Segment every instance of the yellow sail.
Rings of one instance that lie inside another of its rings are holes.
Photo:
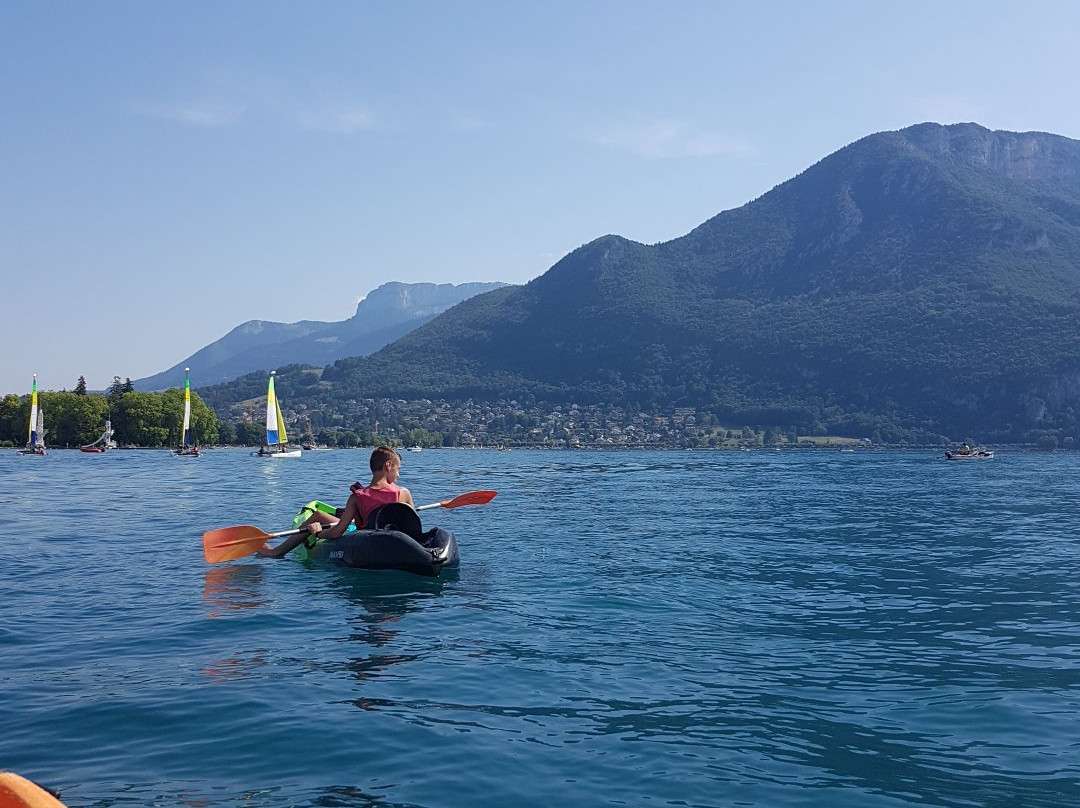
[[[275,397],[276,421],[280,443],[284,445],[288,442],[285,425],[279,403]]]

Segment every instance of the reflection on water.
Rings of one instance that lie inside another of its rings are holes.
[[[202,600],[208,610],[207,615],[211,620],[228,616],[229,613],[265,609],[270,602],[266,592],[265,565],[259,564],[213,566],[207,569],[203,577]],[[255,670],[265,667],[268,663],[264,649],[250,651],[237,651],[224,658],[210,661],[202,667],[203,674],[214,684],[222,684],[231,681],[250,677]]]
[[[203,601],[209,608],[208,617],[213,618],[221,617],[231,611],[262,608],[269,604],[265,592],[265,564],[244,564],[242,565],[222,565],[209,567],[204,574],[202,595]]]
[[[230,681],[251,677],[256,670],[263,668],[269,663],[264,651],[253,651],[255,652],[238,653],[223,659],[212,661],[203,667],[202,671],[212,684],[223,684]]]
[[[331,570],[327,588],[350,603],[357,610],[347,620],[351,630],[347,638],[350,643],[360,643],[375,649],[384,649],[394,643],[403,628],[402,621],[410,612],[433,607],[432,601],[440,598],[447,583],[447,578],[431,579],[398,572],[368,572],[353,570]],[[363,682],[393,673],[396,667],[422,659],[423,653],[388,653],[384,651],[348,657],[343,666],[356,681]],[[352,702],[362,709],[377,709],[382,705],[379,700],[360,697]],[[451,580],[457,575],[455,570],[448,576]]]

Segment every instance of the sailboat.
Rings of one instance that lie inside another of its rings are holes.
[[[258,455],[270,457],[299,457],[303,454],[299,447],[288,447],[286,430],[279,402],[275,394],[274,379],[276,371],[272,371],[269,379],[267,399],[266,420],[266,445],[259,450]]]
[[[43,419],[43,408],[39,407],[36,374],[34,374],[32,387],[28,442],[25,448],[18,450],[20,455],[45,455]]]
[[[80,447],[80,451],[87,453],[104,453],[109,449],[113,449],[117,448],[117,444],[112,439],[114,432],[111,426],[111,420],[106,419],[105,428],[101,436],[93,443]]]
[[[201,456],[197,445],[189,444],[190,430],[191,410],[189,368],[185,368],[184,406],[183,413],[182,438],[180,447],[174,451],[174,454],[180,456],[191,456],[196,457]]]

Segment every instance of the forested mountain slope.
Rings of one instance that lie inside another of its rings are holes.
[[[924,124],[857,140],[747,205],[715,216],[682,238],[650,246],[607,235],[572,252],[531,283],[476,296],[368,358],[339,360],[322,373],[323,383],[303,394],[317,407],[357,397],[517,399],[553,403],[610,402],[629,407],[694,406],[731,423],[772,424],[862,434],[885,422],[942,434],[980,434],[991,440],[1023,440],[1040,431],[1077,435],[1075,408],[1080,398],[1080,142],[1049,134],[994,132],[973,124]]]

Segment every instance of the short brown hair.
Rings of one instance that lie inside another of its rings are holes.
[[[400,459],[398,453],[392,448],[384,445],[374,449],[370,457],[369,464],[370,469],[373,473],[383,470],[390,461],[396,458]]]

